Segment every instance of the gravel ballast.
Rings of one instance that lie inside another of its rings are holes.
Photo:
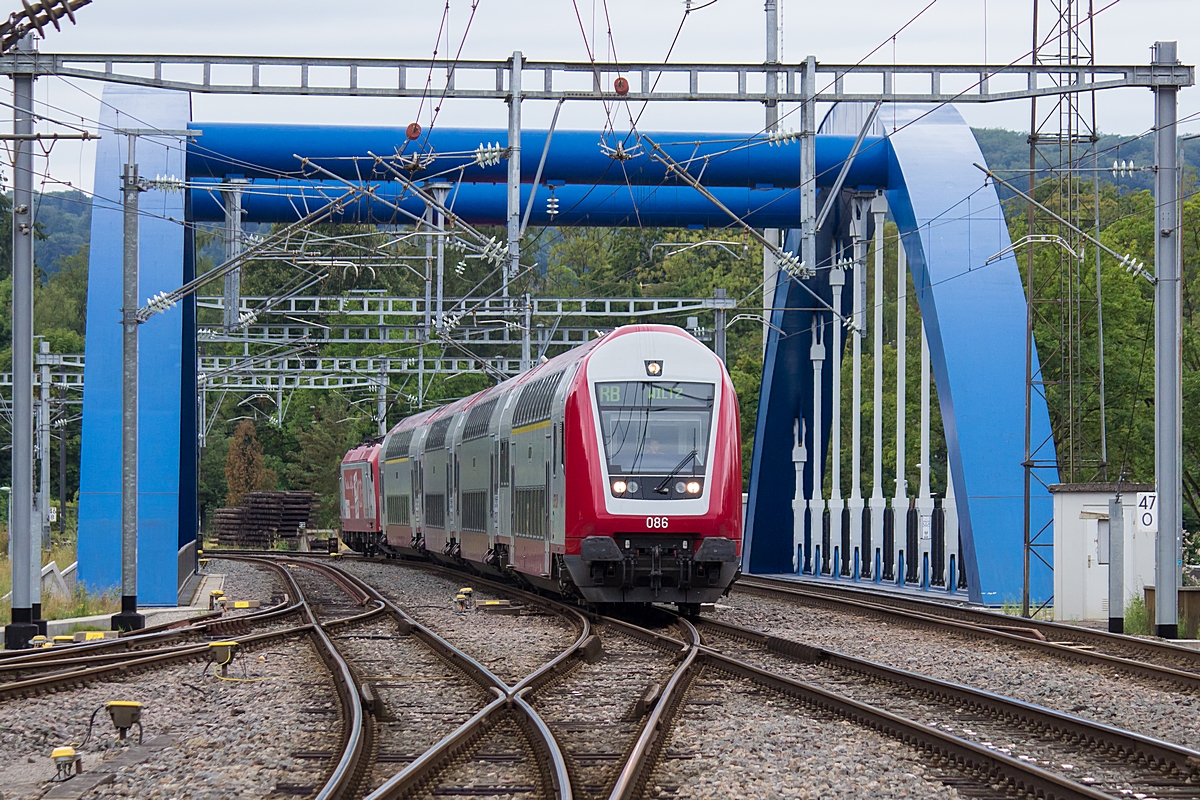
[[[340,566],[366,581],[415,619],[479,661],[509,686],[513,685],[559,654],[573,643],[578,635],[572,626],[560,617],[530,608],[519,616],[495,615],[477,611],[460,614],[455,612],[454,599],[460,588],[472,586],[470,577],[448,578],[417,567],[410,567],[398,562],[385,564],[347,561]],[[477,601],[512,598],[480,588],[472,587]]]
[[[646,786],[647,798],[745,799],[752,800],[851,798],[957,798],[962,795],[926,774],[927,767],[909,748],[876,732],[841,720],[812,715],[793,701],[744,681],[708,669],[692,683],[668,741],[659,767]]]
[[[84,740],[92,711],[109,700],[132,700],[144,703],[142,721],[147,742],[165,734],[175,741],[143,763],[119,768],[112,783],[95,789],[86,797],[137,798],[151,800],[186,797],[201,800],[235,797],[264,797],[286,786],[319,786],[330,765],[329,756],[306,758],[305,753],[338,754],[340,737],[339,706],[336,692],[325,668],[307,638],[298,637],[240,654],[229,669],[229,678],[250,679],[247,683],[214,678],[213,667],[193,662],[158,669],[116,681],[100,682],[59,694],[6,701],[0,711],[6,722],[0,729],[0,779],[6,800],[40,797],[55,768],[48,757],[53,747]],[[101,709],[85,752],[85,772],[95,772],[103,761],[124,750],[105,712]],[[21,788],[22,781],[39,781]]]
[[[369,683],[376,702],[376,760],[372,770],[371,787],[376,788],[467,720],[489,701],[483,691],[456,669],[446,664],[414,636],[401,634],[391,618],[376,618],[370,621],[350,624],[330,632],[335,645],[363,682]]]
[[[1200,747],[1200,698],[1173,685],[1120,673],[1115,670],[1046,657],[1012,644],[942,631],[915,628],[869,616],[735,591],[718,605],[714,618],[809,644],[985,690],[1193,748]]]

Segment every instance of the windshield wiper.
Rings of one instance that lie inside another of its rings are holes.
[[[692,449],[653,491],[660,494],[669,494],[669,488],[666,488],[671,480],[693,459],[697,457],[698,453],[697,449]]]

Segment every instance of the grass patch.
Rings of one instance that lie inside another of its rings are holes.
[[[1132,635],[1150,635],[1153,631],[1146,604],[1143,596],[1135,594],[1130,599],[1126,606],[1124,614],[1124,633]]]

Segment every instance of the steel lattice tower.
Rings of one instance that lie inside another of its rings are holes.
[[[1077,92],[1031,102],[1029,193],[1071,225],[1062,224],[1033,203],[1027,204],[1026,289],[1028,298],[1025,479],[1025,548],[1023,614],[1028,616],[1030,560],[1037,559],[1052,569],[1052,561],[1040,552],[1051,547],[1051,520],[1030,507],[1033,481],[1073,483],[1107,480],[1107,461],[1099,252],[1074,229],[1099,231],[1098,138],[1095,120],[1095,92]],[[1033,0],[1033,63],[1045,65],[1086,66],[1094,65],[1093,0]],[[1034,392],[1043,393],[1050,413],[1051,438],[1041,441],[1031,440],[1030,400]],[[1077,78],[1064,73],[1057,79],[1065,84]],[[1037,361],[1032,346],[1036,335]],[[1083,184],[1091,180],[1090,192]]]

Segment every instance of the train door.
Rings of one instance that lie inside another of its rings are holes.
[[[489,483],[490,511],[488,523],[489,527],[489,539],[491,547],[495,548],[496,538],[500,533],[499,518],[499,487],[498,474],[499,448],[499,438],[492,434],[489,455]]]

